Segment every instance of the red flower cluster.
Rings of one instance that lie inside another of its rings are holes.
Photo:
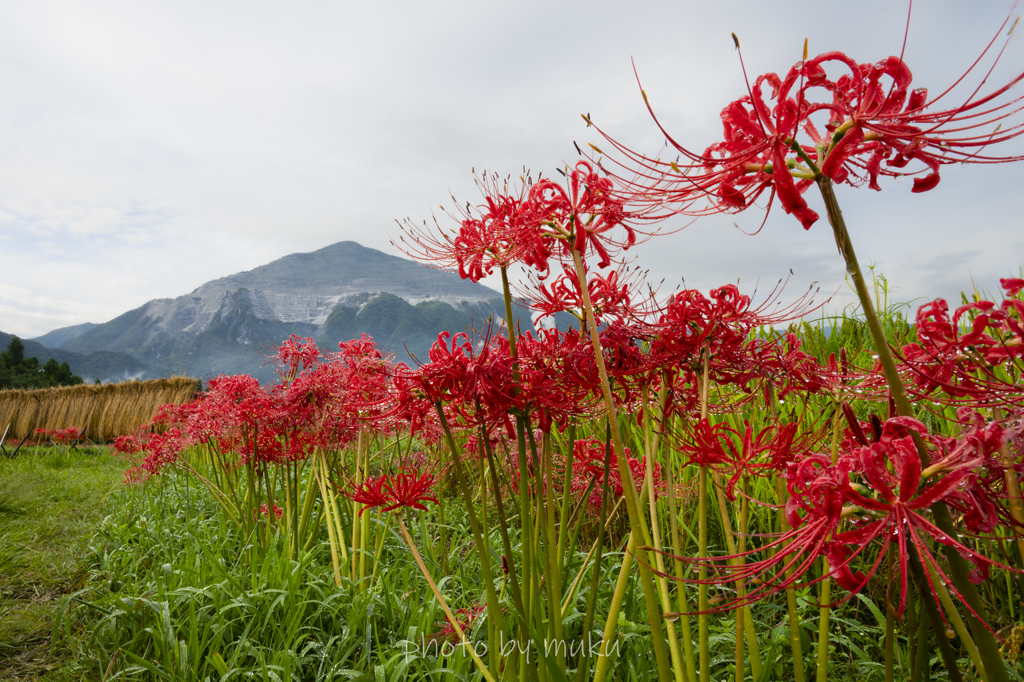
[[[745,423],[742,431],[733,428],[724,423],[713,426],[706,420],[701,420],[693,428],[692,441],[681,444],[683,451],[688,453],[692,461],[700,465],[719,469],[729,476],[725,491],[730,500],[735,499],[735,487],[743,477],[783,471],[793,460],[800,445],[794,443],[797,427],[795,421],[784,425],[770,424],[755,434],[749,423]]]
[[[573,451],[571,489],[573,496],[583,495],[588,486],[593,485],[589,500],[590,511],[595,514],[600,513],[604,480],[606,449],[603,443],[593,437],[575,441]],[[617,454],[613,452],[610,458],[608,472],[609,504],[613,505],[624,493],[623,482],[618,472]],[[635,483],[637,492],[640,492],[646,473],[646,458],[634,458],[627,447],[625,451],[627,463]],[[653,463],[652,472],[655,491],[660,493],[664,486],[660,464]]]
[[[189,404],[163,406],[153,420],[134,434],[117,439],[114,446],[117,451],[142,456],[139,465],[131,471],[132,480],[141,480],[173,463],[181,451],[201,443],[214,447],[221,453],[231,453],[243,462],[271,463],[304,460],[315,447],[338,448],[353,440],[360,426],[370,423],[384,431],[400,425],[395,419],[390,378],[395,371],[368,337],[341,343],[339,353],[322,354],[310,339],[291,338],[280,347],[277,359],[282,367],[280,383],[264,387],[249,375],[223,376],[210,380],[206,391]]]
[[[474,623],[487,611],[486,603],[475,606],[461,609],[457,609],[454,613],[455,617],[464,633],[470,633]],[[431,641],[438,641],[442,640],[456,643],[459,639],[457,632],[450,622],[446,620],[440,630],[431,635]]]
[[[785,475],[789,497],[786,507],[787,521],[794,529],[744,556],[773,552],[772,556],[740,566],[724,565],[734,556],[703,560],[719,569],[721,577],[707,582],[754,580],[759,585],[724,608],[734,608],[796,584],[817,583],[806,578],[816,559],[824,555],[829,561],[832,577],[852,595],[861,590],[882,564],[889,547],[896,547],[900,601],[897,614],[903,615],[910,571],[908,564],[911,548],[928,568],[929,580],[941,579],[961,599],[930,548],[932,542],[953,548],[974,566],[973,580],[982,580],[991,566],[1006,568],[943,532],[923,512],[939,501],[961,512],[971,532],[991,532],[1002,516],[999,492],[991,486],[1000,476],[980,477],[979,470],[1000,474],[1002,468],[995,456],[1006,435],[1004,428],[965,411],[963,436],[954,438],[929,434],[924,425],[913,419],[895,416],[873,429],[874,441],[867,438],[862,424],[854,420],[835,465],[825,455],[809,454],[788,464]],[[913,439],[915,433],[926,442],[932,460],[925,468]],[[855,562],[866,563],[865,571],[855,570]],[[844,518],[851,528],[840,530]]]
[[[984,95],[980,91],[1001,53],[1000,49],[982,80],[963,103],[941,108],[953,89],[964,82],[994,47],[998,32],[978,59],[951,87],[931,99],[926,88],[912,89],[912,74],[902,57],[892,56],[875,63],[860,64],[841,52],[828,52],[797,63],[782,77],[772,72],[756,77],[747,94],[722,109],[723,139],[697,154],[674,140],[658,121],[648,101],[647,108],[671,146],[686,160],[666,163],[632,151],[601,133],[627,159],[622,164],[641,180],[623,182],[637,192],[635,210],[654,220],[673,213],[700,214],[743,211],[767,191],[769,208],[777,196],[785,212],[795,216],[806,229],[819,219],[801,196],[819,172],[838,183],[864,184],[879,190],[878,177],[914,177],[912,192],[925,192],[938,185],[940,166],[958,163],[1001,163],[1021,160],[1019,155],[997,156],[986,151],[993,145],[1011,140],[1024,132],[1024,124],[1014,119],[1024,108],[1021,98],[1007,94],[1024,74]]]
[[[260,508],[254,511],[254,521],[259,521],[260,518],[269,518],[270,511],[267,504],[263,503]],[[280,520],[283,514],[283,510],[275,504],[273,507],[273,512],[276,519]]]
[[[350,499],[363,505],[360,511],[360,516],[365,509],[383,505],[382,513],[405,507],[426,510],[425,502],[439,503],[432,491],[435,484],[433,477],[428,473],[421,474],[415,469],[407,467],[397,474],[366,478],[359,486],[355,486],[344,492]]]
[[[1007,294],[1001,304],[982,300],[960,306],[950,318],[947,301],[940,299],[919,307],[916,324],[918,342],[904,346],[903,355],[916,385],[926,396],[941,391],[955,398],[970,397],[975,404],[994,403],[1021,403],[1020,391],[1011,376],[1020,376],[1024,370],[1024,302],[1019,295],[1024,281],[1003,279],[1001,283]]]
[[[38,436],[51,442],[57,445],[67,444],[73,442],[79,438],[80,434],[79,428],[71,427],[60,430],[48,430],[44,428],[38,428],[34,431]]]
[[[582,161],[566,174],[566,187],[547,179],[523,179],[509,191],[509,179],[487,174],[478,183],[484,195],[484,204],[475,208],[458,208],[453,218],[459,223],[458,233],[451,233],[437,226],[437,230],[429,230],[407,221],[399,224],[404,234],[395,246],[420,262],[456,269],[461,277],[476,282],[493,273],[495,268],[506,268],[518,262],[547,276],[551,257],[571,259],[573,249],[585,256],[591,250],[598,256],[600,268],[607,267],[618,252],[636,244],[636,232],[628,223],[622,199],[617,196],[610,180],[600,176],[589,162]],[[619,227],[626,233],[618,236]]]

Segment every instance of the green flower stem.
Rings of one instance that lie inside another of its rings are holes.
[[[653,468],[655,457],[659,444],[657,438],[652,438],[652,430],[648,396],[649,389],[645,386],[643,393],[642,403],[645,407],[643,425],[645,453],[645,487],[647,492],[649,512],[651,517],[651,528],[654,544],[654,551],[649,553],[648,560],[654,559],[658,572],[656,581],[663,613],[670,613],[672,609],[666,576],[668,575],[664,563],[664,555],[653,478]],[[665,624],[669,645],[669,649],[675,682],[685,682],[685,675],[683,665],[683,656],[680,648],[674,620],[666,619]],[[664,421],[664,414],[659,400],[659,421]]]
[[[566,593],[561,607],[562,619],[568,617],[570,606],[574,602],[580,584],[591,561],[603,546],[603,533],[600,533],[598,538],[596,538],[590,549],[585,557],[575,578],[569,589]],[[623,500],[620,497],[608,515],[608,521],[603,524],[604,531],[606,531]]]
[[[817,682],[826,682],[827,678],[830,609],[831,595],[830,597],[831,580],[828,560],[822,556],[822,579],[820,589],[820,601],[817,657],[816,678]],[[832,437],[830,449],[831,461],[834,466],[838,460],[838,451],[841,428],[842,413],[839,408],[839,404],[837,401],[834,405],[834,412],[832,420]]]
[[[525,615],[520,588],[511,545],[501,488],[494,457],[493,451],[488,440],[485,427],[480,426],[480,435],[487,461],[487,467],[491,477],[491,486],[494,491],[495,504],[498,512],[499,531],[502,541],[508,567],[508,574],[512,588],[514,605],[525,623]]]
[[[610,424],[606,428],[604,465],[602,480],[602,496],[600,518],[595,546],[596,557],[591,576],[591,584],[588,596],[582,636],[589,639],[593,626],[600,581],[601,566],[603,557],[603,543],[609,514],[607,509],[608,503],[611,448],[610,444],[611,435]],[[581,682],[589,672],[591,663],[589,659],[589,647],[584,645],[575,678],[575,682]],[[580,570],[581,576],[586,566],[586,560]],[[620,497],[619,504],[625,499]]]
[[[635,529],[630,533],[613,595],[599,652],[597,666],[593,682],[604,682],[609,673],[611,661],[608,655],[609,643],[617,637],[618,618],[629,580],[628,579],[633,556],[637,546]]]
[[[789,631],[794,674],[794,682],[804,682],[804,673],[802,647],[800,632],[800,615],[797,606],[794,587],[790,586],[785,589],[786,595]],[[770,415],[778,423],[779,418],[777,397],[773,387],[769,383],[766,387],[766,400]],[[783,477],[776,477],[776,484],[777,501],[781,505],[786,498],[787,491]],[[784,509],[780,509],[778,515],[780,534],[785,535],[790,529]],[[784,572],[788,579],[792,574],[792,568]]]
[[[828,662],[829,622],[829,606],[831,599],[830,591],[831,581],[828,577],[829,571],[828,560],[822,557],[822,572],[826,577],[821,581],[820,594],[819,624],[816,666],[816,682],[827,682]]]
[[[338,511],[334,494],[328,482],[329,469],[324,455],[321,450],[314,465],[314,474],[317,478],[323,502],[323,513],[326,519],[336,586],[340,586],[342,582],[341,575],[341,563],[348,560],[348,553],[343,531],[343,526]]]
[[[1005,468],[1004,473],[1007,495],[1007,502],[1011,516],[1019,525],[1013,526],[1013,533],[1016,537],[1016,542],[1021,559],[1021,566],[1024,567],[1024,505],[1018,479],[1014,467],[1015,459],[1010,450],[1009,441],[1004,441],[1000,448],[1001,462]],[[995,420],[1002,420],[1004,416],[1002,409],[995,407],[994,412]]]
[[[922,604],[934,634],[935,639],[951,682],[962,682],[962,676],[957,664],[957,657],[953,651],[946,633],[940,629],[943,621],[930,591],[924,572],[917,554],[913,547],[908,547],[908,556],[911,572]],[[930,675],[929,667],[927,662],[929,657],[925,654],[923,667],[926,675]],[[928,649],[923,645],[921,649]]]
[[[737,617],[737,623],[742,622],[746,636],[752,672],[755,679],[759,678],[762,670],[758,642],[749,605],[741,607],[743,615]],[[735,556],[738,551],[729,516],[728,506],[721,478],[717,471],[712,471],[713,480],[728,553]],[[709,415],[710,365],[709,353],[705,351],[703,355],[703,372],[699,387],[699,394],[701,398],[701,412],[703,420],[707,420]],[[745,591],[743,585],[738,580],[736,589],[738,598],[743,598]],[[734,566],[738,564],[739,558],[729,560]],[[742,646],[741,641],[737,641],[737,647]]]
[[[574,446],[577,436],[577,430],[575,420],[569,425],[568,436],[568,446],[566,450],[563,485],[564,494],[561,503],[559,525],[557,554],[559,562],[559,574],[564,570],[566,555],[566,543],[569,534],[568,530],[570,517],[570,510],[572,506],[572,495],[568,494],[571,489],[573,468]]]
[[[706,563],[702,560],[699,565],[698,578],[698,635],[700,682],[710,682],[709,616],[708,611],[709,607]],[[701,465],[698,475],[698,557],[705,560],[708,556],[707,543],[707,467]]]
[[[529,637],[531,617],[541,621],[540,605],[536,596],[536,573],[534,561],[535,535],[532,531],[527,473],[527,455],[525,435],[528,425],[523,415],[517,415],[516,422],[519,481],[521,539],[523,600],[524,618],[520,626],[520,635],[525,642]],[[512,367],[512,393],[514,397],[519,394],[520,377],[516,335],[513,316],[511,291],[507,274],[507,266],[502,266],[500,270],[505,311],[505,327],[510,346],[510,356]],[[523,665],[531,680],[537,680],[537,667]],[[524,653],[520,656],[522,663],[526,664],[526,657]],[[508,554],[508,561],[512,562],[512,555]]]
[[[717,471],[712,470],[712,476],[721,518],[727,549],[730,555],[736,555],[741,551],[738,547],[729,516],[729,509],[722,480]],[[739,608],[743,615],[738,617],[738,622],[742,623],[746,637],[752,673],[755,679],[759,679],[762,669],[759,648],[751,611],[749,605]],[[741,581],[737,581],[736,588],[737,598],[742,599],[745,594],[745,589]],[[730,563],[736,566],[740,566],[740,558],[730,559]],[[742,639],[736,646],[742,647]]]
[[[591,301],[581,254],[573,247],[572,253],[583,302],[583,306],[588,326],[607,411],[620,477],[622,483],[631,530],[640,532],[645,546],[651,546],[652,542],[638,497],[635,482],[628,464],[618,422],[618,413],[601,349],[599,333]],[[640,561],[639,574],[649,621],[660,681],[667,681],[671,676],[669,670],[670,666],[665,645],[665,636],[651,569]]]
[[[315,473],[312,469],[309,473],[306,488],[303,497],[302,509],[298,527],[298,537],[305,537],[306,541],[302,546],[303,550],[307,551],[312,545],[312,541],[316,535],[316,526],[310,527],[310,521],[316,496],[316,488]],[[312,466],[315,470],[316,462],[315,457]]]
[[[956,632],[959,636],[972,661],[982,677],[983,682],[989,682],[989,678],[980,658],[977,647],[966,626],[955,607],[948,592],[938,576],[937,567],[926,559],[926,571],[930,582]]]
[[[471,530],[474,540],[481,567],[481,577],[485,586],[488,617],[495,625],[499,632],[505,632],[504,621],[494,584],[489,547],[486,546],[486,537],[482,532],[480,522],[477,516],[459,454],[441,403],[437,400],[435,407],[449,447],[458,485],[460,489],[469,515]]]
[[[475,651],[475,645],[469,641],[456,618],[445,601],[416,548],[400,514],[396,514],[402,535],[410,549],[414,559],[428,583],[435,597],[441,606],[448,620],[459,637],[464,648],[470,655],[473,661],[487,682],[496,682],[484,663]]]
[[[538,536],[540,540],[538,556],[539,574],[545,575],[548,579],[544,580],[545,594],[549,607],[549,635],[556,643],[563,640],[562,620],[554,615],[560,613],[556,606],[560,604],[560,578],[557,572],[556,546],[553,511],[553,486],[547,485],[549,495],[544,494],[541,484],[543,480],[551,481],[550,469],[546,465],[549,461],[548,448],[542,446],[543,461],[538,455],[538,448],[532,431],[527,431],[528,441],[534,464],[535,497],[537,508],[537,524],[539,531]],[[564,667],[564,652],[560,647],[556,647],[556,657],[560,666]]]
[[[885,601],[886,620],[885,631],[885,682],[893,682],[895,670],[894,648],[895,642],[895,611],[892,606],[889,593],[892,582],[895,556],[895,552],[887,552],[887,575]]]
[[[353,555],[350,564],[350,578],[353,582],[357,582],[358,577],[357,573],[359,564],[358,555],[361,548],[361,526],[360,522],[361,518],[360,510],[362,505],[358,502],[352,501],[352,530],[351,534]],[[362,429],[357,436],[354,471],[354,485],[357,489],[362,483],[361,457],[363,434]]]
[[[669,506],[670,536],[672,547],[674,573],[676,580],[678,608],[682,633],[684,659],[688,682],[697,682],[696,669],[689,616],[685,615],[689,610],[686,598],[683,563],[679,557],[685,556],[685,549],[679,531],[678,506],[675,494],[674,467],[670,445],[670,421],[665,411],[668,399],[667,382],[663,381],[659,392],[660,412],[662,416],[661,433],[661,442],[664,447],[665,475]]]
[[[916,625],[916,630],[911,630],[916,634],[914,651],[910,657],[912,664],[910,682],[920,682],[930,680],[930,649],[928,645],[928,634],[931,630],[928,612],[923,599],[916,612],[918,615]]]
[[[813,166],[815,179],[825,203],[829,220],[840,252],[844,258],[847,270],[853,281],[898,414],[912,418],[915,414],[898,373],[894,359],[854,250],[850,236],[836,198],[831,179],[821,174],[818,168]],[[1009,678],[993,634],[969,611],[966,616],[983,662],[992,682],[1009,682]],[[943,550],[949,564],[952,582],[967,603],[981,619],[986,619],[986,612],[976,588],[969,578],[970,567],[953,547],[944,546]],[[944,503],[938,502],[931,507],[935,524],[949,537],[957,537],[956,529]],[[920,454],[923,469],[928,467],[929,459],[922,438],[914,432],[914,440]]]
[[[707,483],[708,468],[702,465],[699,469],[698,478],[698,558],[702,560],[699,564],[698,579],[698,635],[700,682],[710,682],[709,607],[706,561],[708,555],[707,500],[708,496]],[[701,409],[701,420],[707,420],[709,413],[708,397],[710,368],[708,352],[703,353],[703,364],[702,381],[698,387]]]

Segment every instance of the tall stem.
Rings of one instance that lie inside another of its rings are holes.
[[[539,615],[539,609],[535,599],[536,573],[534,562],[535,543],[531,533],[529,494],[527,475],[527,461],[525,433],[529,425],[524,415],[517,415],[516,422],[519,481],[522,570],[522,601],[524,618],[521,624],[520,639],[528,639],[531,626],[531,617],[535,614]],[[501,266],[500,271],[502,280],[503,296],[506,317],[505,324],[509,342],[513,384],[512,395],[517,396],[520,391],[520,377],[517,348],[517,341],[513,320],[511,291],[507,274],[507,266]],[[535,667],[524,666],[531,680],[537,680],[538,673]],[[526,654],[520,654],[523,664],[527,662]],[[513,561],[510,554],[508,560]]]
[[[609,652],[610,643],[617,638],[618,617],[628,585],[628,578],[632,560],[637,544],[635,530],[631,530],[629,536],[609,610],[609,614],[599,650],[597,666],[593,682],[604,682],[608,675],[611,663]],[[615,646],[616,652],[619,646]]]
[[[654,545],[654,557],[659,575],[656,580],[663,612],[667,613],[672,611],[666,576],[668,575],[664,563],[663,550],[653,477],[653,469],[655,457],[659,445],[656,439],[652,444],[651,410],[648,401],[648,389],[644,387],[642,403],[645,407],[644,412],[644,441],[646,455],[645,484],[648,494],[648,502]],[[679,641],[674,621],[666,620],[665,624],[667,633],[672,666],[676,682],[684,682],[683,654],[679,646]],[[659,420],[664,423],[664,414],[659,400]]]
[[[663,381],[659,394],[660,412],[662,416],[661,431],[661,441],[664,449],[665,479],[669,503],[670,536],[673,557],[672,561],[677,584],[677,598],[681,624],[684,658],[688,682],[697,682],[696,669],[689,616],[685,614],[689,611],[686,599],[683,563],[679,557],[684,556],[684,548],[679,531],[678,506],[675,492],[674,463],[670,446],[670,422],[667,408],[668,402],[668,376]]]
[[[490,549],[488,539],[482,531],[480,522],[477,516],[459,454],[446,417],[441,402],[437,400],[435,407],[449,447],[458,485],[462,493],[469,517],[471,528],[481,567],[481,576],[485,587],[488,617],[494,624],[499,632],[504,632],[504,622],[493,579],[491,567]]]
[[[707,466],[700,465],[698,476],[698,558],[700,559],[698,575],[698,633],[700,682],[710,682],[709,610],[707,575],[708,543],[707,486]],[[707,421],[709,413],[708,399],[709,377],[709,358],[706,350],[703,359],[703,379],[698,387],[701,407],[701,419]]]
[[[820,588],[820,598],[818,644],[816,678],[817,682],[826,682],[827,677],[830,607],[831,597],[830,593],[831,583],[830,572],[828,559],[822,556],[822,578]],[[839,408],[839,403],[836,401],[832,424],[831,459],[833,466],[838,462],[840,430],[842,414]]]
[[[590,335],[607,411],[618,468],[626,500],[626,506],[632,532],[631,538],[635,543],[637,531],[641,534],[642,541],[649,547],[652,543],[638,498],[635,484],[627,460],[619,427],[617,409],[612,392],[600,344],[600,339],[587,284],[586,274],[580,253],[573,247],[572,253]],[[651,570],[644,562],[639,562],[639,574],[649,621],[660,680],[667,680],[671,677],[670,666],[665,645],[665,637]]]
[[[898,414],[902,416],[913,417],[914,411],[897,370],[893,356],[855,253],[851,239],[835,195],[831,179],[816,171],[815,179],[825,203],[829,221],[833,229],[837,246],[845,261],[847,270],[853,281]],[[1010,682],[995,639],[985,625],[969,611],[966,618],[978,647],[981,659],[992,682]],[[970,566],[953,547],[944,546],[943,550],[949,564],[952,582],[970,607],[980,618],[986,619],[986,612],[974,584],[969,580]],[[931,507],[935,523],[948,537],[958,537],[957,532],[945,504],[939,501]],[[928,467],[929,459],[921,436],[914,431],[914,440],[920,455],[922,467]]]
[[[603,554],[603,544],[606,531],[605,525],[607,520],[609,489],[610,457],[611,457],[610,428],[609,424],[605,441],[605,453],[602,483],[602,492],[600,518],[595,546],[596,556],[594,565],[592,570],[590,590],[588,597],[582,636],[587,638],[588,644],[592,629],[600,580],[600,576]],[[581,682],[586,676],[590,669],[589,648],[584,645],[574,682]],[[581,574],[586,564],[580,568]]]
[[[398,520],[401,533],[412,553],[415,561],[428,583],[435,597],[441,606],[449,622],[459,637],[461,643],[470,656],[485,679],[489,682],[496,682],[484,663],[476,653],[474,644],[469,641],[461,626],[444,599],[415,546],[400,514],[395,514]]]

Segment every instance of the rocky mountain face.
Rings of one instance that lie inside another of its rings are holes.
[[[55,330],[39,339],[59,346],[49,354],[70,353],[78,359],[65,356],[75,373],[92,380],[75,367],[95,356],[129,359],[135,363],[129,372],[143,378],[178,375],[205,377],[245,372],[266,380],[273,376],[273,368],[265,365],[273,349],[292,334],[315,338],[324,350],[336,350],[338,342],[369,333],[383,350],[391,352],[400,360],[409,361],[409,353],[426,361],[427,350],[442,330],[460,332],[473,323],[479,328],[490,316],[502,317],[503,307],[499,292],[459,278],[457,274],[436,270],[350,242],[342,242],[311,253],[289,255],[258,268],[212,281],[186,295],[171,299],[156,299],[103,324]],[[524,313],[523,328],[530,328],[528,316]]]

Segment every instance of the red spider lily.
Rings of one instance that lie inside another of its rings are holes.
[[[777,195],[786,213],[794,214],[807,229],[818,219],[817,213],[808,207],[801,195],[812,182],[810,169],[791,158],[793,140],[807,111],[798,104],[799,72],[791,72],[784,81],[773,73],[758,77],[746,96],[733,102],[722,111],[724,141],[709,146],[702,154],[695,153],[674,140],[657,119],[652,107],[647,103],[649,112],[670,145],[685,158],[685,162],[652,160],[621,145],[598,128],[599,132],[619,151],[636,171],[638,180],[623,180],[625,186],[638,192],[634,199],[647,220],[658,220],[675,213],[698,215],[722,212],[732,213],[744,210],[766,191],[770,194],[769,207]],[[708,199],[712,204],[703,208],[695,205],[699,199]],[[799,175],[798,183],[791,170]]]
[[[550,432],[551,422],[557,423],[561,430],[570,418],[591,413],[600,399],[600,387],[591,347],[574,328],[564,333],[557,330],[541,330],[535,338],[531,332],[519,338],[518,345],[522,392],[520,396],[524,404],[536,409],[540,429],[545,432]]]
[[[412,370],[404,364],[400,364],[395,368],[392,380],[392,397],[395,402],[391,413],[395,418],[408,422],[410,427],[411,435],[418,433],[432,417],[434,409],[434,403],[427,397],[427,393],[423,386],[420,372]]]
[[[1000,286],[1006,291],[1006,295],[1010,297],[1016,297],[1024,288],[1024,279],[1016,278],[1000,278]]]
[[[952,448],[953,440],[930,437],[922,423],[898,416],[883,424],[882,435],[877,443],[855,449],[844,456],[856,462],[856,470],[874,493],[869,497],[848,483],[841,491],[845,500],[863,511],[850,516],[854,529],[836,534],[826,552],[835,571],[834,575],[843,587],[856,594],[862,588],[879,567],[889,547],[896,544],[901,594],[897,615],[902,616],[906,601],[908,570],[908,539],[920,557],[936,570],[938,576],[928,575],[929,581],[939,578],[949,585],[949,578],[940,567],[930,549],[929,540],[953,548],[976,567],[971,578],[976,582],[985,577],[990,566],[1003,566],[979,554],[956,539],[949,537],[929,520],[922,512],[939,501],[954,502],[963,487],[970,484],[976,475],[973,469],[1002,441],[1002,429],[996,425],[969,434]],[[939,454],[933,464],[923,471],[919,452],[910,435],[913,430],[937,447]],[[880,542],[877,558],[863,575],[849,570],[850,562],[876,540]],[[950,584],[951,592],[962,599],[956,589]]]
[[[711,364],[716,381],[723,383],[749,376],[749,361],[745,347],[749,333],[760,321],[757,312],[750,309],[750,298],[740,294],[736,285],[728,285],[711,291],[710,299],[695,290],[683,290],[674,295],[661,312],[657,322],[645,327],[644,333],[650,340],[650,362],[662,368],[677,367],[688,369],[699,377],[705,356]]]
[[[480,423],[492,423],[506,420],[509,410],[525,405],[514,381],[511,355],[508,340],[503,337],[485,337],[479,340],[477,349],[468,334],[460,333],[453,336],[443,331],[428,353],[431,361],[419,368],[419,384],[425,396],[433,403],[443,402],[450,408],[459,410],[463,417],[472,419]]]
[[[838,399],[845,394],[857,399],[873,398],[881,400],[887,396],[889,390],[883,376],[875,369],[863,371],[856,367],[856,355],[852,359],[844,347],[840,349],[839,358],[834,352],[822,362],[800,350],[804,342],[793,333],[787,332],[779,339],[754,339],[747,346],[757,376],[764,378],[774,388],[779,399],[784,399],[792,393],[816,394],[823,391]]]
[[[969,396],[976,402],[1000,402],[1000,398],[1014,402],[1020,386],[994,373],[994,368],[1003,365],[1008,368],[1014,368],[1018,376],[1024,369],[1020,362],[1024,357],[1024,302],[1007,297],[998,308],[992,301],[978,301],[958,307],[951,319],[946,301],[939,299],[919,308],[916,321],[918,342],[905,346],[903,352],[905,363],[913,373],[913,382],[927,395],[940,390],[955,398]]]
[[[596,321],[600,326],[606,317],[621,320],[636,313],[632,300],[642,281],[643,273],[638,268],[628,269],[621,264],[604,276],[599,273],[587,273],[587,288]],[[532,292],[522,292],[527,307],[540,313],[539,320],[560,312],[568,312],[582,322],[584,320],[582,291],[575,270],[566,264],[562,264],[563,273],[549,283],[535,282]]]
[[[562,251],[567,254],[573,250],[585,257],[590,246],[599,257],[598,268],[608,267],[616,254],[636,244],[636,230],[626,222],[627,216],[622,198],[617,194],[611,180],[600,176],[589,161],[580,161],[566,175],[566,188],[550,180],[542,180],[531,188],[531,199],[537,203],[537,214],[545,224],[554,229],[548,234],[558,239],[562,246]],[[621,236],[614,233],[620,227],[626,233]]]
[[[43,428],[36,428],[35,433],[49,440],[55,444],[61,444],[70,443],[77,439],[80,435],[80,431],[75,427],[67,427],[69,428],[58,430],[50,430]]]
[[[604,479],[606,450],[605,444],[594,438],[575,441],[572,465],[573,475],[571,487],[573,495],[582,495],[593,480],[595,482],[589,501],[591,511],[596,513],[600,512]],[[618,471],[617,454],[613,451],[610,458],[608,473],[609,497],[613,502],[624,495],[623,483]],[[636,485],[637,493],[641,489],[646,473],[646,458],[639,458],[632,457],[628,446],[625,450],[628,466]],[[652,477],[656,492],[663,488],[660,464],[652,463]]]
[[[504,268],[518,261],[546,272],[549,254],[536,213],[538,208],[531,189],[532,179],[527,175],[517,186],[514,182],[510,193],[510,178],[501,179],[496,175],[485,172],[478,184],[484,196],[485,203],[473,209],[467,204],[465,208],[457,207],[455,215],[450,216],[459,223],[458,233],[448,232],[435,222],[437,229],[433,230],[418,226],[407,220],[399,225],[403,232],[400,243],[394,245],[417,261],[443,268],[456,268],[462,278],[477,282],[493,272],[495,267]]]
[[[982,54],[952,86],[930,101],[926,88],[911,89],[912,73],[901,57],[891,57],[874,64],[858,64],[842,53],[826,53],[806,63],[808,69],[817,69],[828,63],[842,64],[850,72],[838,78],[808,84],[802,95],[807,96],[809,87],[821,86],[831,95],[831,102],[813,103],[811,109],[828,111],[830,118],[826,127],[832,134],[829,140],[815,140],[816,148],[827,152],[820,170],[837,182],[852,181],[851,175],[868,180],[870,188],[878,190],[877,176],[916,175],[926,170],[929,174],[914,179],[912,193],[928,191],[939,183],[939,166],[956,163],[998,163],[1022,160],[1022,156],[991,156],[984,153],[986,147],[1013,139],[1023,131],[1022,124],[1013,122],[1004,128],[1002,123],[1022,110],[1021,98],[1006,98],[1009,89],[1024,78],[1022,73],[1005,85],[985,95],[979,95],[982,86],[1002,54],[1000,50],[982,81],[965,102],[948,109],[939,109],[939,103],[977,68],[998,38],[998,31]],[[905,170],[911,162],[916,162],[924,168]],[[813,128],[807,127],[808,135],[814,136]],[[1000,28],[1000,32],[1006,27],[1009,17]]]
[[[755,328],[774,326],[800,317],[820,307],[813,304],[812,289],[784,308],[777,303],[784,286],[781,280],[764,301],[754,306],[750,297],[742,294],[734,284],[711,290],[709,299],[696,290],[686,289],[678,292],[659,310],[657,322],[643,326],[643,335],[650,340],[651,362],[663,368],[679,366],[700,374],[704,358],[707,353],[714,379],[720,383],[733,383],[741,387],[760,374],[760,364],[757,360],[758,342],[748,339]]]
[[[735,500],[735,486],[747,475],[762,475],[766,472],[781,471],[794,459],[794,439],[798,425],[792,422],[784,425],[772,424],[755,433],[749,423],[745,423],[742,432],[723,423],[713,426],[704,418],[695,425],[690,440],[682,445],[683,451],[688,453],[692,461],[701,465],[718,469],[730,477],[724,489],[729,500]]]
[[[268,507],[267,503],[263,503],[259,509],[254,510],[254,521],[259,521],[260,517],[269,518],[270,511]],[[273,507],[273,512],[276,518],[280,520],[283,514],[283,510],[278,506],[275,503]]]
[[[996,43],[998,32],[979,57],[952,86],[930,100],[926,88],[911,90],[912,74],[902,57],[890,57],[873,64],[860,64],[841,52],[828,52],[794,65],[782,78],[773,72],[757,77],[747,94],[722,110],[724,139],[698,154],[675,141],[664,129],[647,102],[647,108],[671,146],[685,158],[683,163],[652,160],[627,148],[598,131],[627,158],[623,164],[638,168],[638,180],[626,184],[640,193],[638,210],[652,220],[674,213],[700,214],[742,211],[769,190],[769,209],[776,195],[784,209],[808,229],[819,217],[801,197],[819,172],[838,183],[864,184],[879,190],[878,177],[914,176],[913,192],[927,192],[939,183],[939,166],[956,163],[1001,163],[1022,160],[1023,156],[986,154],[987,147],[1011,140],[1024,132],[1024,124],[1014,119],[1024,108],[1021,98],[1007,95],[1024,74],[984,95],[979,93],[1003,52],[999,49],[985,75],[963,103],[943,109],[944,100],[977,69]],[[828,117],[823,137],[811,117],[820,112]],[[831,77],[825,67],[839,65],[846,73]],[[707,207],[695,204],[702,198],[711,201]]]
[[[312,368],[319,360],[321,354],[312,338],[302,338],[297,335],[291,335],[288,340],[279,346],[276,358],[284,367],[282,371],[282,378],[289,380],[293,378],[302,370]]]
[[[141,438],[137,437],[133,439],[126,437],[115,442],[115,449],[123,453],[143,454],[141,461],[125,472],[125,481],[129,483],[140,482],[160,473],[167,467],[173,465],[179,459],[179,453],[194,444],[189,437],[175,426],[159,434],[147,434]]]
[[[778,548],[776,555],[738,567],[720,565],[735,556],[705,560],[727,577],[705,582],[758,579],[759,584],[743,598],[724,605],[733,609],[795,584],[812,584],[822,578],[804,581],[817,556],[829,558],[831,576],[851,594],[846,599],[862,589],[877,571],[890,547],[896,549],[901,596],[897,614],[902,617],[908,586],[908,559],[911,546],[934,573],[929,573],[928,580],[941,579],[961,599],[929,547],[932,541],[954,549],[976,567],[971,578],[980,581],[991,567],[1008,568],[984,556],[941,531],[926,515],[928,508],[941,501],[963,511],[966,491],[976,490],[977,467],[990,459],[1003,439],[1003,428],[976,419],[959,439],[931,436],[922,423],[907,417],[893,417],[881,425],[877,441],[869,444],[860,427],[853,429],[855,440],[845,447],[835,465],[823,455],[810,455],[788,466],[786,477],[790,496],[786,508],[787,520],[794,529],[760,548],[743,553],[745,557]],[[917,433],[935,455],[930,467],[924,469],[912,434]],[[970,512],[987,515],[995,511],[979,505]],[[975,528],[993,527],[994,515]],[[852,529],[839,531],[840,521],[846,518]],[[856,570],[855,561],[866,562],[865,571]]]
[[[476,606],[456,610],[454,614],[463,632],[470,632],[475,622],[485,613],[487,608],[486,604],[481,604]],[[451,623],[445,620],[444,624],[441,629],[431,635],[431,641],[445,640],[453,643],[459,641],[459,636],[454,627]]]
[[[360,515],[366,509],[383,505],[382,513],[405,507],[426,510],[425,502],[439,503],[432,490],[436,482],[429,472],[420,474],[418,470],[406,466],[398,474],[367,478],[356,488],[345,493],[350,499],[361,504]]]

